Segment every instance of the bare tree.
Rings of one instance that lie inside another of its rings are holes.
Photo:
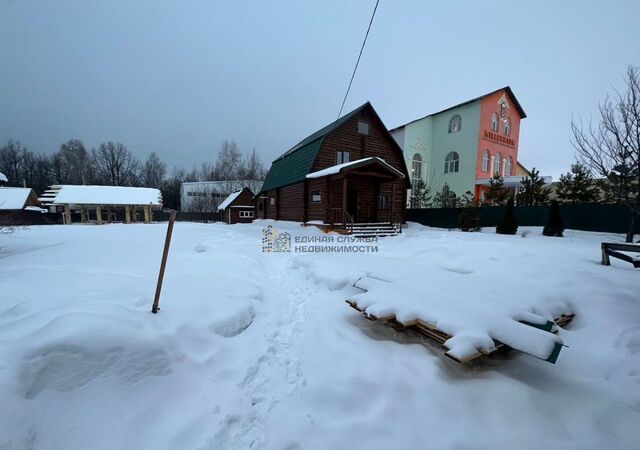
[[[61,145],[58,155],[60,159],[59,164],[64,165],[64,179],[58,181],[62,183],[75,184],[90,184],[93,180],[93,171],[91,155],[87,151],[82,141],[78,139],[72,139]]]
[[[265,175],[265,170],[261,160],[256,150],[254,148],[251,153],[245,156],[244,160],[240,169],[239,178],[249,180],[263,180]]]
[[[99,145],[98,149],[92,150],[92,157],[95,168],[98,181],[104,184],[114,186],[130,186],[135,184],[137,180],[140,164],[133,154],[122,144],[109,141]]]
[[[217,180],[232,180],[237,178],[240,170],[241,154],[235,141],[231,141],[225,140],[219,153],[215,169]]]
[[[162,162],[156,153],[152,152],[144,164],[141,175],[141,181],[144,186],[148,187],[159,188],[162,186],[166,173],[166,164]]]
[[[0,172],[4,173],[8,179],[10,185],[22,185],[24,172],[23,171],[26,157],[28,150],[18,141],[9,140],[6,144],[0,147]]]
[[[632,217],[626,238],[627,242],[632,242],[634,233],[635,224],[640,215],[640,67],[629,66],[625,79],[626,88],[624,92],[614,89],[614,93],[611,97],[607,96],[603,102],[599,104],[599,121],[596,126],[591,123],[586,127],[580,119],[578,122],[572,121],[571,127],[573,135],[572,143],[577,152],[577,158],[595,174],[608,180],[608,189],[614,190],[619,202],[625,204],[631,209]]]

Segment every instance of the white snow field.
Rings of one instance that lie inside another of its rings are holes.
[[[295,235],[322,236],[318,229],[285,222],[259,221],[248,225],[176,223],[158,315],[150,313],[167,223],[163,225],[37,226],[0,236],[0,449],[542,449],[637,449],[640,444],[640,270],[613,258],[611,267],[600,266],[600,241],[623,241],[620,235],[566,231],[564,238],[545,238],[533,227],[527,237],[439,230],[411,224],[400,236],[380,240],[378,253],[340,254],[300,253],[261,253],[262,229],[269,224]],[[360,292],[352,283],[366,275],[440,293],[460,309],[474,299],[503,303],[545,316],[570,308],[577,316],[558,336],[565,344],[555,365],[519,352],[482,359],[472,365],[459,365],[443,356],[443,351],[415,334],[402,334],[383,324],[369,321],[344,301]]]

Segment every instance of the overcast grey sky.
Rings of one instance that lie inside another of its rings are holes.
[[[375,0],[333,1],[163,1],[0,0],[0,142],[15,138],[35,152],[54,152],[65,139],[81,138],[89,148],[109,139],[124,142],[141,160],[154,150],[168,163],[191,167],[206,159],[214,160],[223,139],[235,139],[243,150],[257,149],[267,163],[309,134],[336,118]],[[521,129],[520,161],[555,177],[568,169],[573,159],[569,131],[572,114],[589,116],[614,83],[619,87],[628,64],[640,65],[640,1],[512,1],[419,1],[381,0],[368,42],[345,111],[370,100],[389,128],[510,84],[528,115]]]

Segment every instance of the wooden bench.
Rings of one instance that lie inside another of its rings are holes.
[[[613,243],[601,243],[602,255],[602,265],[609,266],[610,265],[610,257],[617,258],[630,263],[636,268],[640,268],[640,245],[633,244]],[[639,254],[636,257],[620,252],[634,252]]]

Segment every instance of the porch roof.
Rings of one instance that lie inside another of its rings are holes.
[[[353,169],[371,165],[377,165],[381,167],[398,178],[404,178],[404,174],[387,163],[384,159],[377,157],[369,157],[341,164],[335,165],[309,174],[305,177],[309,179],[315,178],[319,178],[342,173],[345,173]]]

